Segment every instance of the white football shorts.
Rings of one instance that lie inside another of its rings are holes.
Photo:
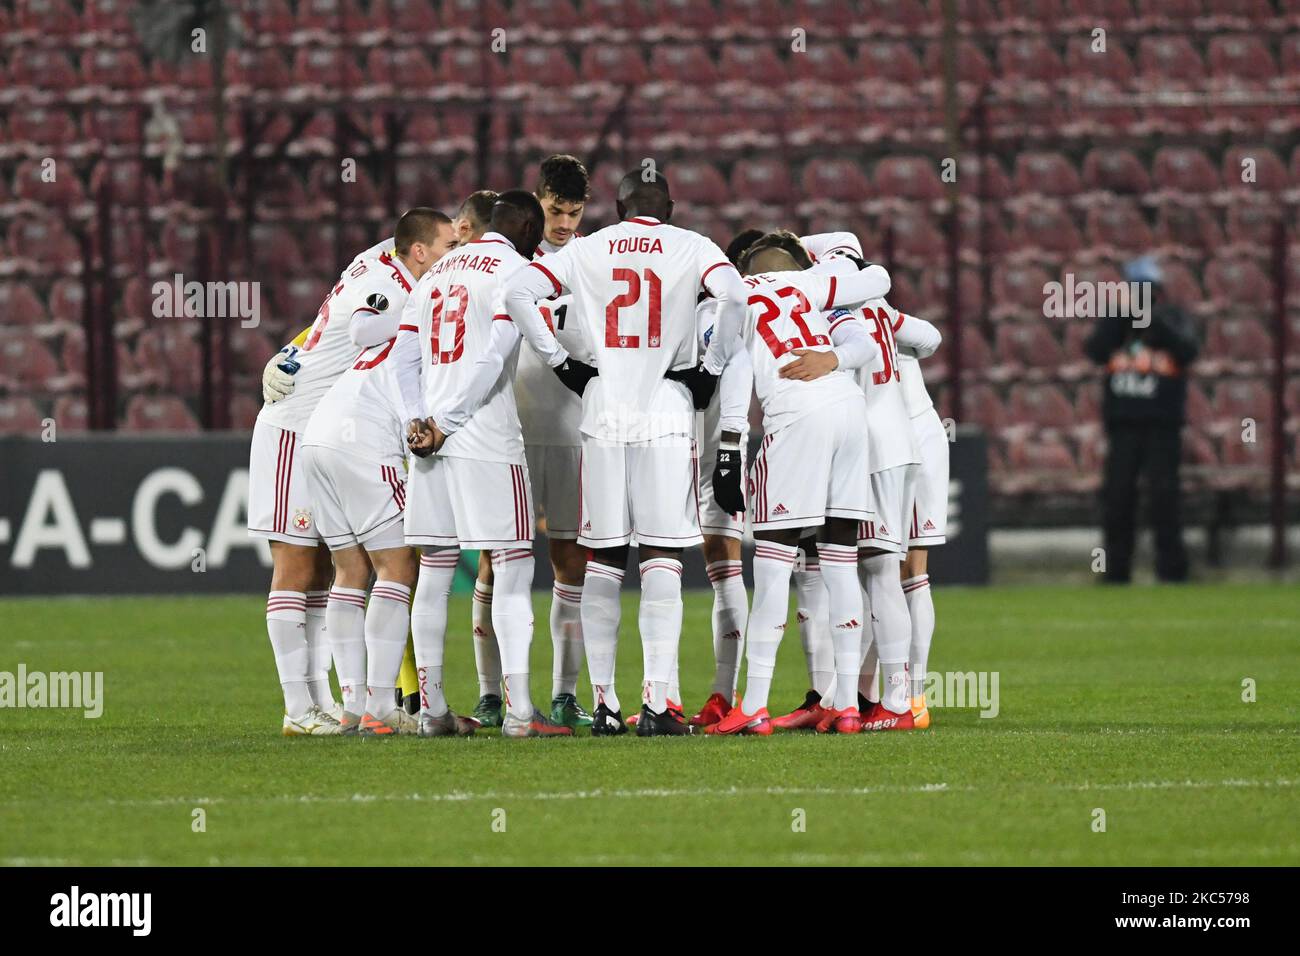
[[[915,479],[914,501],[908,547],[930,547],[945,543],[949,490],[949,457],[950,447],[947,434],[937,413],[932,407],[910,420],[921,460]]]
[[[317,529],[331,551],[362,545],[368,552],[404,547],[404,536],[402,518],[405,505],[405,469],[399,466],[385,465],[326,446],[306,445],[301,450],[306,478],[314,506]]]
[[[906,553],[908,528],[910,524],[917,464],[907,464],[872,474],[870,480],[876,511],[875,517],[860,524],[858,535],[858,547],[874,548],[902,555]]]
[[[254,427],[250,452],[247,510],[249,535],[306,547],[316,547],[321,539],[316,525],[311,494],[303,469],[300,435],[284,430],[259,419]]]
[[[645,442],[625,443],[602,441],[585,435],[581,455],[581,507],[578,543],[596,549],[627,546],[635,535],[638,544],[668,548],[684,548],[700,544],[703,539],[700,530],[696,451],[693,437],[681,435],[664,437]]]
[[[863,522],[873,516],[872,488],[869,479],[869,440],[863,424],[866,414],[864,398],[859,408],[856,401],[845,401],[807,415],[765,437],[750,471],[748,500],[752,530],[812,527],[824,524],[827,516]]]
[[[424,459],[414,458],[407,482],[407,504],[405,514],[405,540],[408,545],[494,549],[517,547],[531,550],[533,537],[533,510],[527,465],[434,455]]]

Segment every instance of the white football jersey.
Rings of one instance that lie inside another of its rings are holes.
[[[785,271],[751,275],[744,278],[749,294],[743,336],[754,369],[754,387],[763,408],[765,433],[772,434],[808,414],[818,412],[839,401],[856,398],[861,392],[854,376],[841,368],[812,381],[785,380],[778,375],[782,367],[798,358],[792,352],[797,349],[824,351],[832,349],[831,330],[837,322],[852,320],[852,314],[841,310],[831,313],[826,310],[834,302],[835,278],[806,271]]]
[[[576,447],[581,446],[580,427],[582,416],[582,399],[566,387],[533,349],[524,347],[519,357],[515,383],[515,396],[525,443],[531,445],[563,446]],[[539,304],[539,308],[548,326],[568,353],[579,361],[590,364],[594,359],[578,324],[571,315],[572,295],[567,294]],[[540,260],[563,249],[543,240],[534,254],[534,260]]]
[[[899,354],[899,369],[908,417],[912,419],[934,405],[926,388],[919,360],[911,355]]]
[[[706,275],[715,268],[734,268],[716,244],[700,234],[646,217],[636,217],[609,226],[589,236],[571,240],[561,251],[531,264],[549,277],[558,295],[570,290],[574,297],[565,323],[575,323],[585,337],[600,374],[584,390],[581,432],[594,438],[627,443],[694,433],[695,411],[688,391],[683,384],[664,379],[665,372],[696,367],[700,357],[696,320],[696,301]]]
[[[324,300],[303,344],[295,357],[301,366],[294,376],[294,392],[276,403],[263,406],[257,419],[288,431],[302,432],[316,407],[337,379],[355,363],[361,350],[349,337],[348,326],[354,314],[396,311],[400,314],[407,297],[415,283],[412,275],[396,256],[385,251],[375,256],[362,255],[353,261]]]
[[[854,310],[838,310],[832,314],[832,322],[846,316],[852,316],[863,322],[880,349],[884,367],[878,365],[873,369],[858,369],[855,376],[867,399],[867,424],[870,443],[870,460],[873,473],[920,461],[910,424],[899,369],[899,358],[893,332],[901,316],[882,299],[874,299]]]
[[[509,321],[502,298],[505,279],[528,263],[503,236],[489,231],[481,238],[451,251],[426,273],[410,297],[402,325],[416,325],[421,351],[421,377],[425,410],[432,415],[455,401],[471,378],[475,362],[489,346],[493,321]],[[507,358],[502,372],[485,401],[459,430],[450,435],[438,455],[524,465],[524,448],[513,385],[518,354],[518,344]]]
[[[800,237],[800,243],[809,254],[814,264],[834,255],[846,253],[864,259],[861,243],[852,232],[831,232]]]
[[[395,337],[363,350],[352,366],[341,375],[317,405],[308,422],[303,437],[303,445],[323,445],[385,465],[404,467],[406,459],[405,426],[409,414],[404,404],[393,363],[386,363],[396,341]],[[395,321],[393,326],[394,336],[400,329]],[[403,296],[400,308],[404,307],[407,296]]]

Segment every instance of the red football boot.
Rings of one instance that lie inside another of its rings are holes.
[[[861,720],[861,732],[868,732],[892,730],[907,730],[916,729],[912,712],[910,707],[901,713],[897,713],[886,709],[882,702],[878,702]]]
[[[816,733],[828,733],[851,734],[859,733],[863,726],[863,721],[857,708],[851,706],[841,710],[823,709],[823,716],[816,726]]]
[[[772,720],[773,725],[781,730],[815,729],[827,711],[821,704],[821,695],[814,690],[809,690],[803,703],[793,711]]]
[[[708,734],[723,735],[771,735],[773,731],[773,723],[766,708],[761,708],[753,714],[746,714],[740,706],[736,706],[719,722],[707,727],[704,731]]]
[[[723,695],[714,692],[707,700],[700,712],[690,718],[689,723],[693,726],[707,727],[719,722],[732,710],[732,706]]]

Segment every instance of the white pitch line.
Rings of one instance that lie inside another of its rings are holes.
[[[205,806],[219,804],[339,804],[378,802],[457,803],[481,801],[509,802],[669,798],[793,796],[846,797],[891,794],[962,793],[987,793],[1023,790],[1070,792],[1237,789],[1250,788],[1291,788],[1300,784],[1298,780],[1281,778],[1272,780],[1230,779],[1218,781],[1131,781],[1111,783],[1028,783],[1008,787],[966,786],[954,787],[944,783],[918,785],[845,788],[824,787],[712,788],[671,789],[667,788],[608,789],[540,792],[485,791],[481,792],[453,791],[438,793],[385,794],[354,794],[347,796],[289,795],[237,797],[170,797],[151,799],[118,799],[88,800],[80,797],[74,802],[121,807],[176,806]],[[50,799],[5,801],[0,805],[9,806],[36,803],[49,807]]]

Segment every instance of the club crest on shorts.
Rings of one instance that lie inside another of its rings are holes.
[[[310,510],[303,508],[296,509],[292,520],[293,526],[296,530],[305,531],[311,527],[312,523],[312,519]]]

